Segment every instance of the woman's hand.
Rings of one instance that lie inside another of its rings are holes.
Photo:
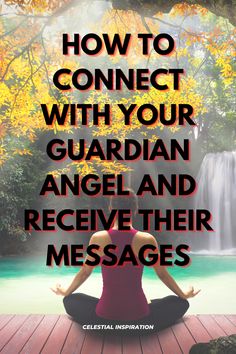
[[[93,268],[94,267],[87,266],[83,266],[75,276],[72,282],[67,289],[62,288],[60,284],[56,284],[56,286],[50,289],[56,294],[59,295],[66,296],[70,295],[82,285],[86,280],[92,272]]]
[[[184,299],[186,299],[194,297],[202,290],[198,289],[200,290],[194,290],[194,288],[195,287],[191,286],[188,291],[184,292]]]
[[[57,295],[67,296],[66,295],[66,290],[61,287],[61,284],[56,284],[56,286],[52,288],[49,288]]]

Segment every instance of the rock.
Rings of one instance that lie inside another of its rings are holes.
[[[208,343],[199,343],[194,345],[190,350],[189,354],[236,354],[236,334],[224,337],[217,338],[219,339],[212,340]]]

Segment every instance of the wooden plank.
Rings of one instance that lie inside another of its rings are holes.
[[[95,333],[88,333],[87,331],[86,335],[81,352],[80,354],[100,354],[102,353],[103,345],[103,334]]]
[[[179,323],[157,334],[143,335],[139,337],[124,336],[107,334],[104,340],[104,335],[83,331],[77,323],[71,321],[67,316],[49,315],[32,315],[28,316],[24,315],[0,315],[0,348],[1,354],[17,353],[26,354],[36,353],[51,354],[92,354],[154,354],[168,354],[173,353],[177,354],[182,353],[187,354],[192,345],[196,342],[208,342],[213,338],[217,338],[225,335],[236,334],[236,315],[209,315],[187,316]]]
[[[189,351],[192,346],[196,343],[193,337],[186,326],[185,325],[183,321],[180,321],[180,322],[172,326],[172,329],[175,336],[183,353],[185,354],[189,354]]]
[[[235,327],[236,325],[236,315],[226,315],[226,318],[232,322]]]
[[[196,316],[187,316],[183,319],[186,326],[189,330],[194,339],[197,343],[200,342],[208,342],[212,339],[210,335],[200,321]]]
[[[85,332],[78,323],[74,322],[73,322],[71,327],[62,350],[61,354],[71,354],[80,353],[85,337]]]
[[[5,325],[15,316],[13,315],[0,315],[0,331],[4,326],[5,328]]]
[[[56,354],[60,353],[66,339],[68,333],[72,324],[72,322],[68,317],[63,315],[64,316],[60,316],[58,321],[57,321],[55,326],[52,331],[41,352],[43,354]]]
[[[126,335],[122,338],[123,354],[142,354],[141,344],[140,342],[140,338],[138,337],[130,337],[127,335]]]
[[[39,325],[35,331],[26,343],[20,353],[23,354],[39,353],[42,349],[54,327],[60,316],[56,315],[45,315]]]
[[[106,335],[105,339],[104,340],[103,349],[102,354],[122,354],[122,340],[120,335]]]
[[[145,335],[140,337],[141,341],[141,345],[142,351],[144,354],[162,354],[162,352],[158,338],[156,334],[151,334],[149,335]]]
[[[1,330],[0,335],[0,350],[7,344],[12,337],[26,320],[28,316],[26,315],[20,315],[16,316]]]
[[[19,353],[20,351],[23,347],[34,331],[42,320],[44,316],[40,315],[30,315],[26,320],[19,329],[1,351],[1,354],[8,354],[12,352],[13,349],[15,353]]]
[[[179,345],[177,341],[171,328],[168,328],[158,333],[158,336],[160,344],[163,354],[169,354],[171,353],[180,354],[182,353]]]
[[[200,321],[206,329],[210,335],[213,339],[216,339],[222,336],[225,336],[226,334],[224,331],[218,324],[211,315],[199,315],[196,317],[198,317]]]
[[[218,324],[224,331],[227,335],[236,334],[236,328],[231,321],[224,316],[222,315],[213,315],[213,317]]]

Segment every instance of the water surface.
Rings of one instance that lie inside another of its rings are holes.
[[[46,267],[44,258],[31,258],[9,257],[7,258],[0,258],[0,290],[1,294],[0,313],[64,313],[64,309],[62,303],[62,297],[56,295],[49,289],[57,283],[61,283],[65,287],[69,285],[74,275],[80,269],[75,267]],[[201,290],[200,294],[196,297],[190,300],[190,305],[189,313],[208,313],[223,314],[236,313],[236,302],[235,298],[236,288],[236,256],[198,256],[194,255],[192,258],[192,263],[188,268],[174,267],[168,269],[183,290],[192,285],[196,288]],[[146,267],[143,279],[143,288],[148,299],[158,298],[170,295],[171,291],[158,279],[153,270]],[[102,286],[101,272],[99,266],[81,287],[79,291],[98,297],[101,296]]]

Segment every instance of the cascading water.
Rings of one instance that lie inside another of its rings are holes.
[[[197,209],[208,209],[212,215],[212,220],[211,224],[215,232],[211,232],[206,236],[208,252],[214,254],[224,253],[225,254],[236,254],[236,151],[232,152],[212,153],[206,155],[203,161],[197,177],[198,189],[196,194],[195,205]]]

